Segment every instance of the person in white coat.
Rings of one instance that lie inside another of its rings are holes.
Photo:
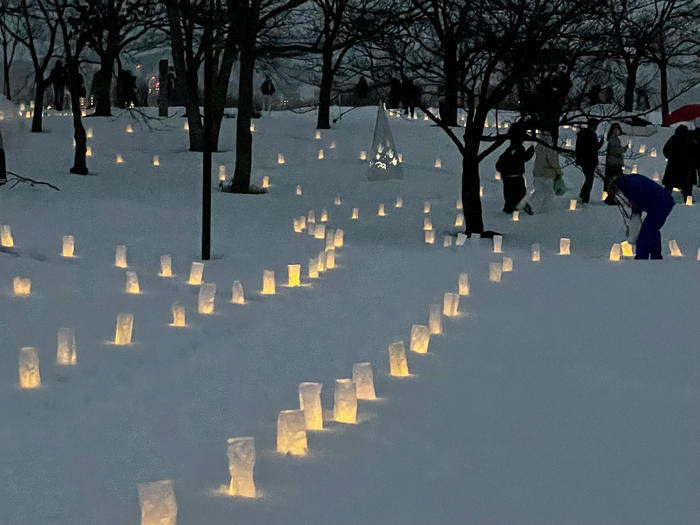
[[[562,176],[562,171],[559,162],[558,154],[554,148],[552,136],[549,131],[544,131],[541,138],[542,143],[538,142],[535,148],[535,158],[533,168],[533,181],[534,191],[529,200],[530,205],[535,213],[543,213],[547,211],[551,208],[552,201],[554,194],[554,181]]]

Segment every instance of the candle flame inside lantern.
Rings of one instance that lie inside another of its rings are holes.
[[[173,277],[172,270],[172,261],[171,256],[166,254],[167,255],[161,255],[160,262],[161,270],[159,274],[162,277]]]
[[[540,262],[541,259],[540,246],[538,243],[536,243],[531,245],[531,260],[534,262]]]
[[[434,168],[438,168],[438,169],[442,167],[442,164],[441,159],[437,158],[434,163]]]
[[[300,409],[304,411],[305,425],[306,430],[323,430],[323,419],[321,399],[320,395],[322,388],[322,383],[304,382],[299,385],[299,392]]]
[[[39,364],[39,357],[35,348],[31,347],[23,347],[20,351],[18,362],[19,378],[19,384],[21,389],[33,389],[41,386],[41,382]]]
[[[443,247],[451,247],[452,245],[452,236],[448,235],[445,235],[443,239]]]
[[[603,191],[601,195],[601,200],[606,200],[608,197],[608,193],[607,191]]]
[[[120,313],[117,317],[115,340],[114,339],[115,345],[123,346],[131,344],[133,328],[133,313]]]
[[[512,272],[513,270],[513,258],[504,256],[502,262],[502,271],[503,273]]]
[[[75,337],[73,331],[69,328],[59,328],[57,335],[57,364],[65,366],[71,366],[77,364],[77,359]]]
[[[339,194],[336,194],[334,201],[334,205],[339,206],[343,203],[342,202],[341,198]]]
[[[428,231],[433,229],[432,226],[432,222],[430,217],[424,217],[424,225],[423,227],[424,231]]]
[[[456,216],[454,225],[456,226],[454,227],[463,227],[464,225],[464,216],[462,213],[458,213]]]
[[[156,167],[160,166],[159,156],[158,155],[154,155],[153,158],[153,162],[152,162],[154,167]]]
[[[321,222],[323,223],[328,221],[328,213],[326,208],[322,208],[321,214],[320,221]]]
[[[342,423],[355,424],[357,420],[357,401],[356,388],[352,379],[345,378],[341,379],[336,379],[334,395],[334,420]]]
[[[570,251],[571,241],[569,238],[561,238],[560,240],[560,244],[559,255],[570,255]]]
[[[692,195],[688,195],[687,197],[686,195],[685,205],[688,206],[692,206],[693,204],[693,199]]]
[[[199,290],[198,297],[198,313],[206,315],[213,314],[215,309],[216,283],[202,283]]]
[[[640,155],[641,154],[644,154],[646,151],[646,146],[645,144],[641,144],[638,151]]]
[[[11,231],[11,227],[8,225],[0,225],[0,245],[3,247],[14,247],[14,240]]]
[[[297,185],[296,188],[296,195],[298,196],[302,195],[302,187],[299,185]]]
[[[454,317],[458,315],[459,299],[459,295],[455,293],[448,292],[444,294],[443,301],[443,315],[450,317]]]
[[[74,256],[74,237],[71,235],[67,235],[62,237],[62,256],[69,258]]]
[[[565,142],[565,146],[568,147],[572,147],[572,140],[571,138],[567,138]]]
[[[324,153],[323,149],[321,149],[318,151],[317,158],[319,160],[325,159],[324,158]]]
[[[124,162],[123,158],[121,154],[117,154],[116,159],[116,163],[119,164],[123,163]]]
[[[401,153],[399,153],[397,154],[398,160],[399,163],[403,163],[403,154]]]
[[[115,251],[115,266],[121,268],[127,268],[127,249],[125,245],[117,245]]]
[[[92,149],[91,146],[87,146],[86,151],[86,157],[92,157],[93,155]]]
[[[183,128],[185,131],[189,131],[189,125],[187,121],[184,124]]]
[[[277,452],[282,454],[305,455],[307,451],[307,441],[305,417],[303,410],[284,410],[279,413],[277,423]]]
[[[638,172],[638,165],[636,164],[635,163],[632,167],[631,173],[633,174],[637,174]]]
[[[575,199],[571,199],[570,202],[569,207],[569,211],[575,211],[576,209],[577,204],[577,200]]]
[[[270,270],[264,270],[263,275],[263,281],[262,294],[267,295],[275,295],[275,278],[274,271]]]
[[[316,140],[320,140],[321,138],[321,133],[318,129],[315,133],[315,138]]]
[[[656,158],[657,156],[657,152],[656,148],[652,148],[650,152],[650,157],[652,158]]]
[[[230,481],[228,491],[229,496],[237,496],[249,498],[256,498],[257,494],[253,475],[256,458],[255,447],[255,442],[253,437],[241,437],[227,439],[227,455],[229,463],[229,467]]]
[[[489,282],[499,283],[501,282],[502,272],[502,262],[493,262],[489,264]]]
[[[655,171],[652,178],[653,181],[658,183],[659,181],[660,183],[660,176],[658,172],[659,171]]]
[[[318,278],[319,274],[318,267],[318,262],[316,258],[311,258],[309,259],[308,268],[308,277],[312,279],[314,279]]]
[[[262,188],[265,189],[269,188],[270,185],[269,180],[269,176],[266,175],[262,177]]]
[[[255,124],[253,123],[251,123],[250,128],[249,127],[251,133],[255,132]]]
[[[498,172],[497,171],[494,175],[494,180],[501,180],[501,174]]]
[[[325,239],[325,225],[326,224],[323,223],[315,225],[314,230],[314,238],[317,239]]]
[[[429,201],[425,201],[423,210],[424,214],[430,213],[430,203]]]
[[[372,400],[376,399],[376,395],[373,380],[373,375],[371,363],[367,362],[353,364],[352,380],[355,383],[357,399],[366,400]]]
[[[15,296],[29,296],[31,293],[31,279],[27,277],[15,276],[13,279],[13,292]]]
[[[390,343],[388,350],[389,354],[390,374],[396,377],[404,377],[409,375],[405,348],[403,341]]]
[[[337,248],[342,248],[344,244],[344,231],[341,229],[337,229],[335,233],[334,240],[334,247]]]
[[[141,508],[141,525],[176,525],[177,517],[177,505],[171,480],[163,480],[154,482],[140,483],[138,486],[139,499]]]
[[[332,141],[329,146],[329,150],[330,148],[331,150],[336,148],[336,141]]]
[[[620,246],[621,246],[621,252],[623,257],[634,257],[633,246],[627,241],[623,241]]]
[[[186,319],[185,306],[178,302],[175,302],[171,307],[171,311],[173,320],[170,326],[177,327],[186,327]]]
[[[191,267],[189,276],[187,284],[195,286],[201,285],[203,276],[204,264],[200,262],[195,261],[191,263]]]
[[[430,340],[430,334],[429,327],[424,325],[417,325],[413,324],[411,329],[410,338],[410,350],[417,353],[427,353]]]
[[[126,271],[126,285],[125,289],[126,293],[133,294],[140,294],[140,288],[137,273],[134,271]]]
[[[281,164],[285,164],[285,159],[283,155],[284,154],[278,153],[277,160],[278,164],[283,165]]]
[[[133,133],[133,129],[131,125],[129,124],[127,124],[126,129],[126,133],[130,134]]]
[[[245,304],[244,293],[243,287],[240,281],[234,280],[232,288],[232,298],[231,302],[235,304]]]
[[[614,261],[616,262],[621,260],[621,254],[622,252],[620,243],[613,243],[613,244],[610,251],[609,258],[610,261]]]
[[[335,251],[333,248],[325,251],[326,263],[326,268],[329,269],[334,269],[335,267]]]
[[[384,204],[382,202],[378,207],[378,211],[377,215],[380,216],[386,216]]]
[[[367,159],[367,155],[366,151],[361,151],[360,154],[360,160],[365,160]]]
[[[480,186],[480,197],[484,197],[484,190],[483,186]]]
[[[459,295],[464,296],[468,296],[470,292],[470,287],[469,278],[467,273],[460,273],[458,280],[458,291]]]
[[[434,244],[435,240],[435,231],[433,230],[425,230],[424,233],[425,239],[425,243],[430,244]]]
[[[92,128],[88,128],[86,134],[86,138],[88,139],[92,139],[93,137],[93,130]]]
[[[395,208],[402,208],[403,206],[403,201],[402,197],[398,196],[396,197]]]
[[[301,264],[293,264],[288,266],[288,286],[292,287],[296,287],[300,286],[300,282]]]
[[[430,305],[429,312],[429,321],[428,325],[431,334],[438,335],[442,333],[442,306],[439,304]]]
[[[668,245],[669,245],[670,255],[673,257],[683,257],[683,255],[676,240],[669,240]]]
[[[519,222],[519,212],[520,211],[516,210],[512,212],[512,221],[515,222]]]
[[[359,218],[359,210],[358,208],[354,208],[352,209],[351,218],[353,220],[358,220]]]
[[[463,202],[461,198],[458,198],[456,202],[456,209],[459,210],[463,210]]]

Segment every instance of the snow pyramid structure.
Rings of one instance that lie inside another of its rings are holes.
[[[369,181],[388,180],[399,180],[403,179],[402,170],[398,160],[398,156],[383,105],[381,102],[378,108],[372,145],[368,157],[368,168],[367,177]]]

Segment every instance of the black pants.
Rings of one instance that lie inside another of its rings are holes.
[[[503,211],[507,213],[512,213],[520,202],[526,196],[526,188],[524,179],[522,175],[518,175],[514,176],[503,177],[503,184],[504,206]]]
[[[581,200],[585,203],[590,203],[590,195],[592,188],[595,176],[595,166],[581,166],[585,179],[583,185],[580,192],[580,196]]]
[[[63,105],[65,86],[63,85],[55,85],[55,83],[53,87],[54,97],[54,106],[56,110],[61,111],[63,110]]]
[[[612,193],[609,188],[610,182],[613,177],[617,176],[621,176],[623,173],[622,166],[616,166],[606,165],[604,175],[604,188],[608,193],[608,195],[604,202],[609,205],[616,205],[617,203]]]

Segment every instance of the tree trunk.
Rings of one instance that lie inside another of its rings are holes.
[[[8,43],[6,39],[3,39],[3,74],[4,84],[3,88],[4,94],[8,101],[11,101],[11,93],[10,74],[11,64],[10,60],[8,56]]]
[[[667,64],[665,60],[662,60],[658,62],[659,73],[660,75],[660,96],[662,116],[662,122],[666,120],[670,113],[669,103],[668,96],[668,79]]]
[[[74,163],[70,170],[71,174],[87,175],[88,171],[86,163],[86,151],[87,147],[86,138],[86,133],[81,120],[80,93],[79,73],[77,64],[73,65],[66,64],[66,68],[68,75],[68,81],[70,92],[71,107],[74,130],[75,147],[74,154]]]
[[[43,80],[36,79],[35,95],[33,115],[31,132],[38,133],[42,133],[42,123],[43,105],[45,90],[47,85]]]
[[[233,42],[228,42],[222,57],[215,83],[212,105],[212,129],[211,131],[213,151],[218,151],[219,136],[228,92],[228,87],[233,65],[235,61],[237,53],[237,48]]]
[[[627,68],[627,75],[625,87],[624,102],[624,111],[630,112],[634,111],[634,98],[636,85],[636,81],[638,69],[638,64],[635,59]]]
[[[255,38],[250,41],[246,41],[241,45],[240,54],[240,65],[238,113],[236,127],[236,161],[234,175],[231,186],[231,192],[245,193],[249,191],[251,175],[252,159],[252,134],[250,130],[251,117],[253,109],[253,82],[255,62]]]
[[[332,92],[333,78],[334,77],[332,64],[333,58],[332,50],[328,50],[324,49],[322,63],[322,72],[319,97],[319,106],[317,124],[317,129],[330,129],[330,109]]]
[[[484,230],[480,192],[480,186],[479,163],[478,155],[480,143],[480,139],[483,128],[483,121],[479,122],[479,119],[474,119],[477,121],[473,123],[465,130],[464,140],[466,150],[462,160],[463,164],[462,169],[462,188],[461,193],[465,219],[465,233],[470,236],[475,233],[481,234]]]
[[[96,103],[94,116],[111,116],[111,93],[112,75],[114,64],[116,57],[110,50],[103,55],[101,62],[101,67],[95,78]]]
[[[457,73],[456,50],[449,47],[443,62],[445,77],[445,83],[444,116],[442,111],[440,114],[441,120],[448,126],[457,126],[458,102],[458,88]]]

